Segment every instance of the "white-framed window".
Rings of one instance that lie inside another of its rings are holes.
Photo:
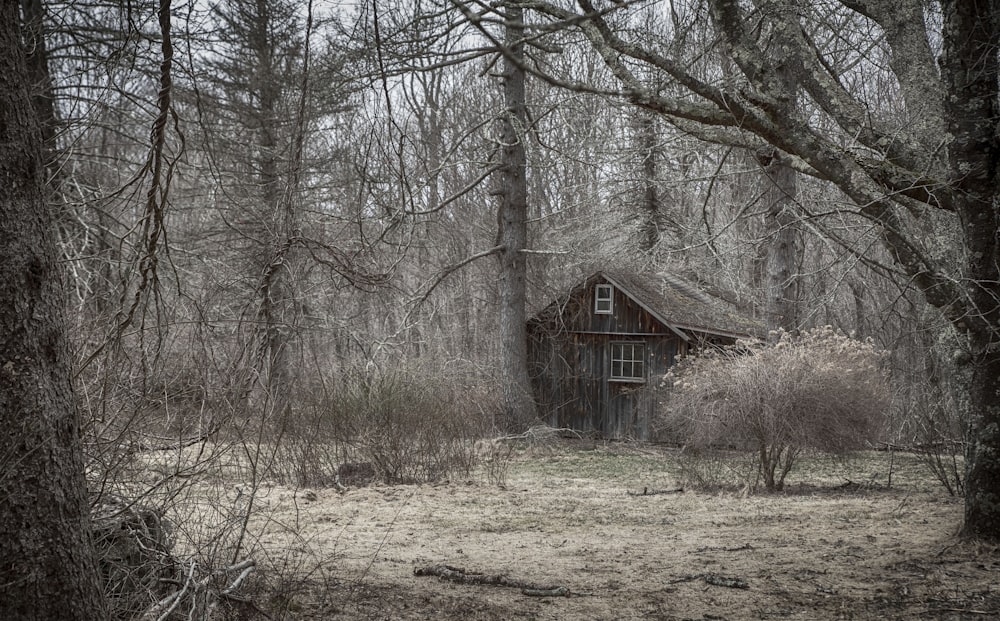
[[[645,344],[641,342],[610,342],[611,354],[611,380],[639,382],[645,381]]]
[[[595,314],[613,314],[613,286],[609,284],[598,284],[595,288],[595,303],[594,310]]]

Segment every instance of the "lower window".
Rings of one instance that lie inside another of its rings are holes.
[[[645,381],[645,344],[640,342],[611,342],[611,379],[619,381]]]

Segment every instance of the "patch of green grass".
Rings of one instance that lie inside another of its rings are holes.
[[[677,470],[675,462],[663,454],[655,452],[596,450],[592,451],[568,451],[562,454],[519,460],[511,468],[512,480],[558,480],[562,479],[583,480],[622,486],[635,486],[644,481],[658,480],[676,480]]]
[[[925,491],[934,487],[936,482],[920,455],[898,452],[863,451],[840,456],[817,454],[803,455],[789,475],[787,484],[793,486],[797,484],[825,487],[834,487],[844,485],[849,481],[861,487],[890,488]]]
[[[673,486],[684,478],[680,464],[683,457],[678,449],[637,445],[600,447],[583,450],[571,446],[547,455],[518,456],[511,465],[510,478],[511,485],[523,485],[530,481],[535,485],[560,485],[567,481],[590,481],[626,489],[665,488]],[[804,487],[835,488],[846,486],[852,489],[901,489],[911,491],[932,491],[938,484],[919,454],[897,452],[862,451],[839,456],[814,453],[802,455],[797,461],[786,482],[786,490]],[[735,454],[723,459],[746,460],[745,454]],[[733,480],[734,488],[743,486],[744,482]]]

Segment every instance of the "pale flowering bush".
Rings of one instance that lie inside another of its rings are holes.
[[[678,363],[664,378],[665,396],[657,422],[659,434],[667,434],[685,445],[682,454],[700,462],[713,450],[735,451],[753,460],[755,467],[735,469],[748,479],[738,482],[754,490],[762,483],[767,490],[782,490],[786,476],[804,449],[839,455],[861,447],[880,426],[891,399],[881,354],[870,341],[861,341],[844,336],[825,326],[796,335],[778,333],[772,343],[741,342],[731,347],[705,350]]]

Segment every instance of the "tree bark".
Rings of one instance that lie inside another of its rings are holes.
[[[650,252],[655,248],[660,240],[662,224],[664,219],[664,210],[657,179],[661,157],[654,116],[646,111],[638,111],[639,117],[637,121],[637,145],[641,159],[641,189],[639,249],[645,252]]]
[[[949,148],[950,177],[956,189],[956,207],[965,240],[965,293],[970,311],[955,324],[969,335],[971,375],[968,398],[971,410],[971,441],[966,456],[967,471],[964,534],[994,540],[1000,540],[1000,326],[1000,169],[1000,138],[997,133],[1000,128],[1000,62],[996,56],[1000,38],[1000,9],[993,3],[943,2],[944,46],[941,65],[947,92],[945,107],[951,141]]]
[[[499,177],[498,245],[503,249],[498,253],[500,310],[499,314],[500,362],[503,420],[500,424],[510,430],[518,430],[527,426],[535,417],[527,366],[526,297],[527,201],[527,161],[524,140],[527,129],[526,82],[524,63],[524,16],[521,7],[511,6],[506,10],[507,28],[505,39],[506,52],[503,75],[503,88],[506,110],[501,121],[502,159]]]
[[[30,81],[19,33],[18,2],[0,4],[0,214],[0,396],[0,525],[0,618],[5,620],[36,619],[86,620],[106,618],[99,571],[89,528],[89,513],[78,414],[74,405],[65,319],[65,300],[57,260],[56,234],[52,212],[46,207],[43,193],[44,161],[42,153],[42,136],[30,96]]]
[[[797,218],[793,210],[797,191],[796,172],[780,161],[781,154],[769,149],[767,153],[757,153],[757,160],[763,172],[763,188],[762,195],[764,208],[766,259],[765,300],[765,324],[769,334],[776,334],[777,330],[792,331],[798,327],[798,300],[799,294],[797,266],[798,248],[798,230]]]
[[[30,96],[38,119],[42,137],[43,159],[47,167],[53,165],[55,157],[57,120],[55,110],[55,100],[49,68],[49,62],[44,25],[45,10],[42,0],[21,0],[22,14],[22,35],[28,46],[26,54],[28,73],[31,86]]]

